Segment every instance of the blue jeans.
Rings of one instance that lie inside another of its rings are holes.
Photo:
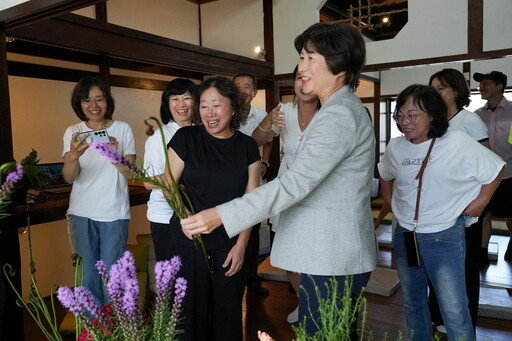
[[[406,320],[409,331],[415,341],[430,341],[432,337],[432,327],[431,318],[428,306],[428,281],[430,280],[435,290],[449,340],[455,340],[459,338],[466,341],[475,341],[475,336],[468,307],[468,300],[465,287],[465,244],[464,221],[461,216],[453,226],[443,231],[435,233],[417,233],[418,247],[421,263],[419,267],[408,266],[405,250],[403,234],[404,228],[397,226],[394,233],[394,254],[403,293],[403,298],[406,311]]]
[[[84,274],[83,279],[83,284],[93,295],[100,308],[109,303],[109,299],[103,289],[103,283],[95,265],[98,260],[103,260],[108,269],[121,257],[126,249],[126,245],[128,236],[128,224],[129,220],[125,219],[116,220],[111,222],[100,222],[92,220],[88,218],[72,215],[68,215],[68,231],[72,248],[72,252],[77,254],[82,258],[82,262]]]
[[[299,295],[299,322],[302,322],[306,316],[306,331],[309,336],[313,336],[318,330],[317,324],[321,325],[321,320],[319,310],[319,302],[318,298],[325,299],[330,297],[326,286],[333,277],[337,282],[337,291],[340,297],[343,296],[345,288],[345,280],[347,276],[327,276],[300,274],[300,285],[301,289]],[[361,293],[363,288],[368,282],[371,272],[359,274],[350,275],[352,279],[351,296],[354,302]],[[350,340],[359,340],[357,333],[357,320],[351,325],[350,336]],[[336,303],[341,304],[341,299]],[[318,291],[320,297],[316,296]],[[343,307],[339,306],[340,311]]]

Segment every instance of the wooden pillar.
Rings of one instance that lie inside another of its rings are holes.
[[[0,164],[7,162],[13,161],[13,154],[12,131],[8,77],[6,38],[5,30],[0,32]],[[10,264],[13,270],[9,275],[11,280],[19,292],[21,292],[21,264],[18,235],[14,217],[15,211],[15,205],[13,204],[8,206],[6,210],[12,216],[0,219],[0,270],[4,264]],[[16,303],[17,298],[8,283],[4,277],[3,271],[0,272],[0,340],[4,340],[23,341],[24,337],[23,326],[23,316],[21,308],[18,307]]]

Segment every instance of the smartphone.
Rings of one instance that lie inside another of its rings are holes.
[[[93,140],[97,140],[101,142],[109,143],[110,139],[106,129],[98,129],[100,130],[96,130],[79,133],[76,137],[76,140],[79,141],[85,134],[89,134],[89,136],[84,140],[83,144],[90,144]]]
[[[404,231],[403,234],[408,264],[410,266],[419,266],[421,265],[417,244],[416,233],[413,231]]]

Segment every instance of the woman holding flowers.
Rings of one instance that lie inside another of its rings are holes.
[[[316,95],[322,106],[312,119],[298,147],[294,158],[286,159],[285,171],[276,179],[239,198],[206,210],[181,221],[186,235],[217,233],[217,227],[223,225],[229,236],[234,236],[257,222],[280,213],[271,255],[271,265],[301,274],[300,282],[306,292],[299,296],[299,321],[308,316],[306,328],[309,335],[315,334],[318,327],[322,328],[318,310],[319,302],[315,289],[315,283],[324,298],[328,295],[325,284],[335,277],[339,287],[339,292],[343,292],[346,276],[350,275],[353,280],[352,288],[354,297],[358,296],[362,287],[366,284],[377,262],[377,247],[370,206],[370,194],[373,175],[375,142],[373,128],[370,118],[361,102],[354,94],[365,58],[364,40],[356,29],[340,23],[318,23],[310,27],[295,39],[295,46],[300,55],[299,68],[304,93]],[[351,326],[351,338],[356,339],[354,322]]]
[[[94,266],[100,258],[109,267],[122,256],[126,246],[130,215],[129,195],[126,177],[121,173],[125,170],[120,166],[115,166],[101,155],[90,149],[86,141],[88,133],[77,140],[78,133],[101,129],[106,129],[110,138],[109,148],[115,149],[128,160],[132,162],[135,160],[135,146],[132,130],[127,123],[112,119],[114,108],[114,101],[108,88],[102,80],[92,76],[85,76],[76,84],[71,97],[72,108],[81,122],[66,128],[63,139],[64,144],[63,157],[64,161],[63,176],[68,183],[73,184],[67,213],[69,234],[73,252],[82,258],[84,269],[83,284],[90,290],[100,307],[108,304],[108,296],[104,294],[101,279]]]
[[[202,125],[180,128],[168,144],[171,171],[174,178],[180,185],[189,198],[193,208],[197,210],[203,210],[238,197],[253,190],[258,186],[260,170],[260,156],[255,140],[238,131],[241,119],[240,101],[238,93],[233,83],[225,77],[215,77],[205,80],[199,87],[195,102],[195,113],[199,115]],[[247,227],[236,237],[230,238],[222,226],[213,233],[203,238],[208,260],[207,264],[201,248],[196,248],[190,240],[182,232],[179,219],[175,214],[172,219],[169,234],[174,234],[170,239],[169,248],[182,259],[183,267],[179,275],[188,280],[188,290],[184,305],[184,319],[182,340],[242,340],[242,301],[245,284],[245,279],[241,270],[243,265],[245,249],[251,231]],[[171,176],[166,174],[169,182]]]
[[[197,87],[190,79],[177,78],[168,83],[162,94],[160,110],[160,117],[163,124],[166,124],[162,128],[166,145],[179,128],[192,125],[192,119],[194,107],[194,102],[193,97]],[[162,189],[158,186],[145,182],[144,184],[147,189],[151,190],[150,198],[147,204],[148,208],[147,213],[147,217],[150,222],[151,232],[155,250],[156,261],[171,259],[175,252],[169,246],[170,234],[170,220],[173,214],[173,210],[166,201]],[[165,151],[162,141],[161,131],[157,129],[152,136],[148,138],[145,145],[144,166],[148,176],[157,177],[163,177],[165,170]]]

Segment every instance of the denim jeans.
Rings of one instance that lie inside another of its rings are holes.
[[[460,340],[471,341],[475,340],[475,336],[468,307],[468,301],[465,286],[465,244],[464,221],[461,216],[453,226],[443,231],[435,233],[417,233],[418,248],[421,262],[419,267],[408,266],[405,250],[403,234],[404,228],[397,226],[394,233],[394,243],[395,259],[403,293],[403,298],[406,311],[406,320],[409,331],[415,341],[430,341],[432,337],[432,327],[431,318],[428,306],[428,281],[430,280],[436,292],[438,301],[447,332],[448,340]]]
[[[93,295],[97,303],[101,307],[109,303],[108,295],[104,294],[102,279],[94,265],[99,260],[103,260],[108,269],[121,257],[126,249],[126,245],[128,236],[128,224],[129,220],[125,219],[116,220],[111,222],[100,222],[92,220],[88,218],[72,215],[68,215],[68,232],[72,248],[72,252],[81,256],[84,274],[83,279],[83,284]]]

